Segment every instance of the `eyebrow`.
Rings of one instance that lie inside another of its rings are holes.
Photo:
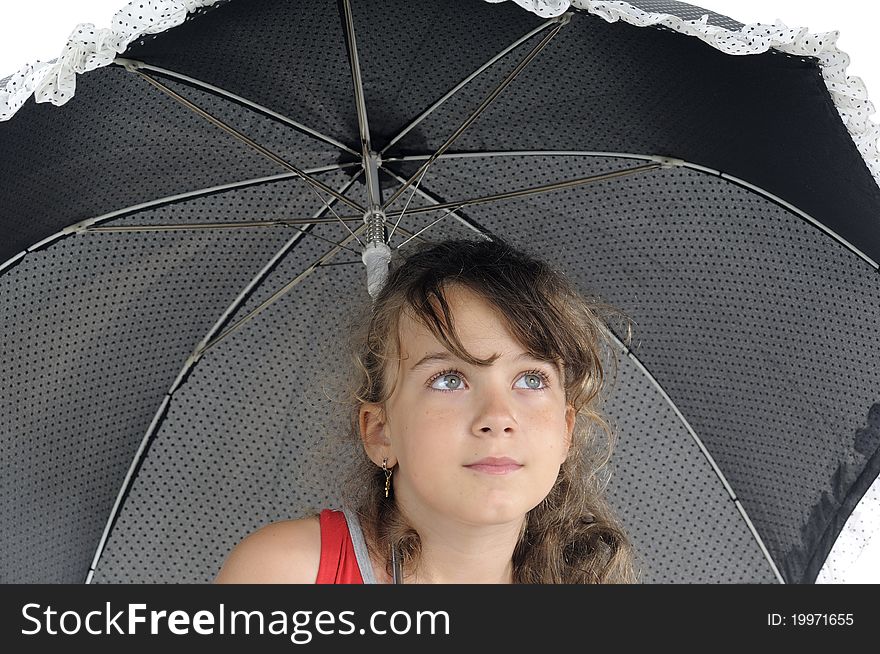
[[[460,358],[447,351],[430,353],[422,358],[410,368],[411,372],[437,362],[444,362],[461,361]],[[514,361],[531,360],[551,364],[560,378],[562,375],[559,364],[554,360],[549,360],[541,359],[527,352],[523,352],[514,359]],[[490,365],[502,355],[499,353],[495,353],[490,358],[490,363],[485,365]]]

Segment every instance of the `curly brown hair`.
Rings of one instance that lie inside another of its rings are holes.
[[[395,391],[388,381],[388,363],[400,361],[399,322],[404,311],[419,320],[454,354],[475,366],[487,363],[466,351],[455,332],[443,290],[460,284],[499,309],[513,335],[530,354],[544,360],[561,360],[564,364],[566,402],[578,411],[571,449],[548,496],[527,514],[512,559],[514,583],[637,583],[632,547],[624,530],[604,496],[610,474],[608,466],[617,436],[601,411],[609,378],[606,367],[617,369],[615,338],[609,325],[613,319],[623,325],[623,342],[628,344],[632,336],[631,321],[623,312],[606,303],[582,294],[563,273],[498,238],[491,240],[456,239],[415,246],[405,258],[396,255],[383,288],[351,323],[351,368],[347,395],[348,439],[360,442],[359,409],[363,403],[383,404]],[[359,445],[358,454],[343,488],[345,503],[358,514],[370,553],[380,560],[396,546],[405,573],[417,566],[421,544],[419,534],[411,527],[392,496],[384,498],[385,476]]]

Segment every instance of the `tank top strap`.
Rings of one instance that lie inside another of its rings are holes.
[[[321,549],[319,566],[315,584],[364,584],[345,516],[341,511],[325,509],[319,514],[320,526]]]
[[[366,544],[357,514],[345,506],[343,510],[355,555],[361,575],[364,584],[377,584],[377,582]]]

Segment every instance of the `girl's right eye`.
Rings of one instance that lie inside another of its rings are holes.
[[[461,388],[463,384],[463,377],[456,371],[452,370],[448,370],[437,374],[429,382],[429,384],[432,389],[444,392],[449,392]],[[438,388],[437,385],[438,382],[442,384],[445,383],[446,388]]]

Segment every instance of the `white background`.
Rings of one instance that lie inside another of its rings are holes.
[[[861,77],[866,85],[869,97],[875,104],[880,96],[880,25],[876,20],[880,14],[874,2],[863,0],[837,0],[826,2],[815,0],[696,0],[691,3],[727,16],[742,23],[773,23],[778,19],[790,27],[808,27],[811,33],[840,31],[837,47],[848,54],[851,60],[846,74]],[[28,2],[17,0],[0,0],[0,79],[7,77],[29,62],[52,60],[60,54],[70,34],[79,23],[91,23],[100,28],[110,27],[112,16],[126,4],[125,0],[39,0]],[[850,573],[848,581],[864,583],[880,583],[880,535],[863,551]],[[880,117],[874,113],[872,120],[880,123]]]

